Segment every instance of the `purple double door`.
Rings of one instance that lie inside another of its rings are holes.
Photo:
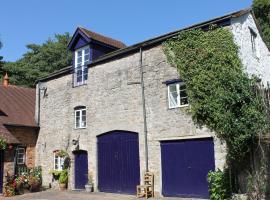
[[[136,187],[140,182],[139,150],[138,135],[139,134],[135,133],[126,131],[113,131],[102,135],[98,137],[98,187],[99,191],[104,192],[121,193],[136,194]]]
[[[209,198],[208,188],[207,175],[209,171],[215,169],[214,152],[214,146],[212,138],[207,138],[205,139],[184,140],[172,141],[167,141],[161,142],[161,153],[162,175],[162,195],[169,197],[199,198]]]

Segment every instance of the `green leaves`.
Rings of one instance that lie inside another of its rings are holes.
[[[210,171],[208,174],[209,190],[210,196],[210,200],[224,200],[228,198],[229,196],[229,182],[228,173],[227,171],[223,172],[220,170],[216,170],[218,171]]]
[[[253,10],[258,23],[259,27],[260,28],[264,39],[268,47],[270,48],[270,1],[268,0],[254,0],[253,3],[252,8]]]
[[[218,136],[226,140],[227,146],[229,147],[228,152],[229,159],[237,163],[242,161],[250,150],[250,145],[255,137],[261,133],[265,133],[269,126],[267,113],[262,105],[262,98],[255,93],[252,89],[255,81],[244,72],[241,61],[238,56],[238,48],[234,43],[232,34],[228,29],[211,27],[209,31],[195,30],[191,30],[182,32],[176,37],[169,40],[164,43],[164,50],[170,63],[176,66],[182,79],[186,82],[191,108],[191,114],[194,121],[200,125],[205,125],[216,132]]]
[[[45,43],[41,45],[35,44],[27,44],[28,52],[24,54],[22,58],[15,62],[10,62],[4,63],[3,70],[8,72],[10,79],[11,84],[21,85],[26,86],[35,87],[35,81],[39,78],[47,75],[57,70],[59,70],[70,65],[72,61],[72,57],[71,53],[67,49],[67,45],[70,39],[70,37],[68,33],[62,35],[56,34],[53,39],[49,38]]]

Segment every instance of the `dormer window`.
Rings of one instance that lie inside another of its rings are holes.
[[[75,65],[74,82],[74,86],[77,86],[85,84],[88,77],[88,69],[87,64],[89,63],[90,59],[90,50],[89,46],[87,46],[76,50],[75,53]]]

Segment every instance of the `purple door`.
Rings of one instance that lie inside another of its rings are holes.
[[[139,185],[140,181],[139,152],[138,135],[137,133],[123,131],[114,131],[102,135],[98,137],[98,190],[104,192],[121,193],[136,194],[136,186]]]
[[[214,147],[213,140],[209,138],[205,139],[201,139],[174,141],[167,141],[161,142],[162,185],[162,195],[169,197],[199,198],[209,198],[208,188],[207,175],[209,171],[215,169],[214,154]]]
[[[3,178],[4,164],[4,151],[2,150],[0,150],[0,193],[2,193],[3,182]]]
[[[75,176],[75,189],[84,189],[86,184],[88,181],[88,155],[86,151],[76,151],[75,153],[74,151],[75,160],[74,158]]]

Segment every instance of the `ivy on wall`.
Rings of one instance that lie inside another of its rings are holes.
[[[4,140],[1,136],[0,139],[0,150],[5,150],[7,146],[7,144],[5,140],[5,138]]]
[[[168,60],[172,65],[176,66],[179,72],[180,78],[186,82],[190,105],[191,103],[190,112],[194,121],[201,126],[206,126],[210,129],[215,131],[219,137],[225,140],[228,147],[228,158],[235,163],[241,163],[244,159],[248,152],[250,152],[251,144],[257,136],[265,133],[269,126],[266,112],[262,104],[262,99],[252,90],[252,86],[256,83],[256,78],[251,78],[244,72],[242,63],[238,55],[238,48],[234,42],[232,33],[227,29],[223,28],[211,27],[209,31],[198,30],[200,29],[184,31],[177,36],[164,42],[163,47]]]

